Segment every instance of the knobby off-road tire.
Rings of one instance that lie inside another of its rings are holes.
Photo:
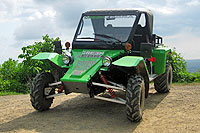
[[[43,111],[48,110],[51,105],[53,102],[53,98],[46,99],[46,97],[44,93],[44,88],[48,87],[48,84],[54,82],[54,78],[52,74],[50,73],[44,72],[39,74],[34,78],[33,82],[33,86],[30,91],[31,102],[33,107],[37,110],[39,111]],[[51,94],[55,94],[54,88],[50,93]]]
[[[171,87],[172,81],[172,68],[170,64],[166,64],[166,69],[165,73],[159,76],[154,80],[154,84],[155,90],[159,93],[165,93],[169,92],[169,91]]]
[[[136,121],[137,122],[141,120],[142,118],[144,106],[145,96],[145,89],[144,82],[143,78],[139,75],[133,75],[135,76],[131,76],[128,81],[126,93],[126,104],[127,118],[132,121]]]

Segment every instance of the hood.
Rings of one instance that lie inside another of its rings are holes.
[[[72,57],[74,58],[74,62],[73,63],[68,70],[61,80],[61,81],[72,82],[83,82],[85,83],[89,81],[91,77],[93,77],[95,73],[99,70],[102,65],[102,57],[108,56],[112,58],[119,56],[122,53],[124,53],[124,50],[100,50],[82,49],[73,49],[72,52]]]

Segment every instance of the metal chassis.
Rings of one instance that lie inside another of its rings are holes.
[[[109,85],[100,83],[92,82],[92,85],[101,87],[110,88],[111,88],[118,91],[126,91],[126,87],[122,85],[120,85],[116,83],[111,81],[106,81],[111,84],[113,85]],[[122,104],[126,104],[126,100],[123,99],[119,97],[109,98],[104,97],[99,95],[94,96],[95,100],[96,99],[112,102]],[[60,80],[59,82],[51,83],[50,82],[49,87],[45,88],[47,92],[50,92],[49,88],[56,86],[62,85],[62,83]],[[64,92],[60,92],[62,93],[57,93],[52,95],[46,96],[47,100],[49,98],[51,98],[65,94]],[[157,76],[156,74],[151,74],[149,78],[149,81],[153,81]]]
[[[92,85],[98,86],[102,87],[111,88],[118,91],[126,91],[126,90],[125,86],[121,85],[118,84],[111,81],[107,81],[111,84],[112,84],[114,85],[109,85],[100,83],[92,82]],[[126,100],[123,99],[119,97],[109,98],[104,97],[99,95],[94,96],[95,99],[99,99],[101,100],[117,103],[126,105],[124,104],[126,104]],[[48,92],[49,90],[49,88],[52,87],[57,86],[62,84],[62,82],[60,81],[58,82],[57,82],[49,84],[49,87],[45,88],[45,90],[46,88]],[[51,95],[46,96],[47,99],[51,98],[65,94],[64,92],[60,92],[62,93],[58,93]]]

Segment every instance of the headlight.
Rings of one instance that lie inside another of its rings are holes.
[[[70,63],[71,59],[71,57],[67,55],[64,55],[62,59],[64,64],[68,65]]]
[[[112,61],[112,59],[108,56],[107,56],[103,58],[102,63],[104,66],[109,67],[111,65]]]

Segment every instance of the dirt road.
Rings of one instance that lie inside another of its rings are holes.
[[[0,97],[0,132],[64,132],[68,133],[73,132],[77,133],[81,132],[85,133],[89,132],[94,133],[98,132],[109,133],[129,133],[133,132],[140,133],[151,133],[149,132],[158,133],[166,133],[171,132],[169,133],[182,132],[180,133],[189,132],[200,132],[200,84],[190,86],[174,86],[170,93],[166,94],[158,94],[152,89],[149,91],[151,92],[149,98],[146,99],[145,104],[145,109],[142,122],[137,123],[133,123],[127,120],[125,113],[125,106],[123,105],[98,100],[94,99],[90,99],[87,95],[77,94],[73,93],[67,96],[63,95],[55,98],[52,106],[50,110],[45,112],[39,113],[33,109],[29,100],[29,95],[3,96]]]

